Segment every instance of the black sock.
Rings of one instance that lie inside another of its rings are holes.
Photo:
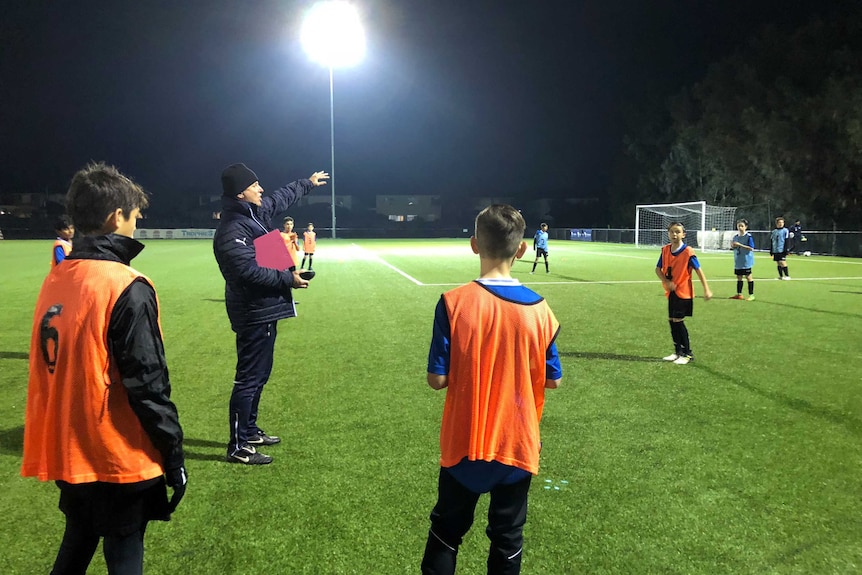
[[[531,271],[534,272],[536,268],[537,264],[537,261],[535,262],[534,263]]]
[[[549,272],[549,265],[547,260],[546,258],[544,264],[545,262],[546,273]]]
[[[779,265],[777,266],[779,278],[781,278],[783,275],[783,270],[782,266]]]
[[[684,322],[677,322],[678,327],[680,335],[680,341],[682,349],[681,355],[692,355],[690,345],[689,334]]]
[[[669,322],[672,339],[674,343],[674,353],[679,354],[680,350],[680,342],[678,334],[677,323],[669,320]]]
[[[785,266],[784,269],[784,273],[786,277],[789,277],[789,267]]]
[[[311,270],[313,267],[313,256],[310,256],[309,259],[309,268],[307,269]]]
[[[307,258],[303,257],[302,263],[300,267],[303,269],[305,269],[305,265],[306,259]]]
[[[737,283],[737,294],[740,295],[741,295],[743,286],[743,282],[742,280],[738,280]]]
[[[754,282],[753,280],[748,282],[748,289],[749,295],[753,295],[754,293]]]

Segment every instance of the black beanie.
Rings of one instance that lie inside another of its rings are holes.
[[[221,178],[223,189],[223,195],[226,196],[234,197],[241,193],[247,188],[259,180],[257,175],[243,163],[238,163],[228,166],[222,173]]]

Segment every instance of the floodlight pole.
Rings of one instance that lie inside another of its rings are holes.
[[[330,63],[329,68],[330,94],[330,113],[331,135],[331,167],[330,174],[331,196],[331,217],[332,239],[336,239],[336,214],[335,175],[335,156],[334,133],[334,101],[333,78],[333,67]]]

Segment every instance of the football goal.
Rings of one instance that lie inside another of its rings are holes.
[[[686,244],[701,249],[729,249],[732,238],[736,234],[735,223],[736,207],[709,206],[705,201],[679,203],[636,205],[635,228],[635,244],[639,246],[652,246],[663,245],[668,242],[667,227],[673,222],[681,222],[686,228]]]

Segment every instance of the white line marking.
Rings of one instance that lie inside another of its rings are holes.
[[[352,244],[358,249],[366,254],[367,254],[368,259],[378,262],[388,267],[417,285],[421,286],[426,285],[395,266],[387,262],[372,252],[355,244]]]
[[[432,287],[462,286],[464,282],[423,283],[385,260],[373,252],[356,244],[351,244],[352,248],[362,254],[366,259],[376,261],[396,272],[418,286]],[[526,285],[594,285],[659,284],[656,278],[646,280],[606,280],[584,281],[533,281],[527,280],[521,282]],[[862,280],[862,276],[828,277],[802,277],[794,276],[791,281],[845,281]],[[736,277],[730,278],[714,278],[709,280],[710,283],[731,282],[737,282]],[[761,278],[755,277],[755,281],[765,281],[776,280],[779,278]],[[634,256],[617,256],[635,259],[653,259]],[[604,255],[616,255],[608,253],[600,253]],[[590,252],[580,252],[585,254]],[[597,254],[601,252],[591,252]]]
[[[540,281],[522,280],[523,284],[528,286],[533,285],[587,285],[640,284],[655,284],[660,287],[660,281],[652,280],[606,280],[584,281]],[[823,281],[846,280],[858,280],[862,281],[862,277],[817,277],[805,278],[793,277],[792,281]],[[457,286],[463,285],[463,283],[421,283],[417,282],[417,285],[434,287]],[[736,282],[736,278],[721,278],[717,279],[713,278],[708,280],[710,284],[715,283],[723,283]],[[778,278],[755,278],[755,282],[778,280]]]

